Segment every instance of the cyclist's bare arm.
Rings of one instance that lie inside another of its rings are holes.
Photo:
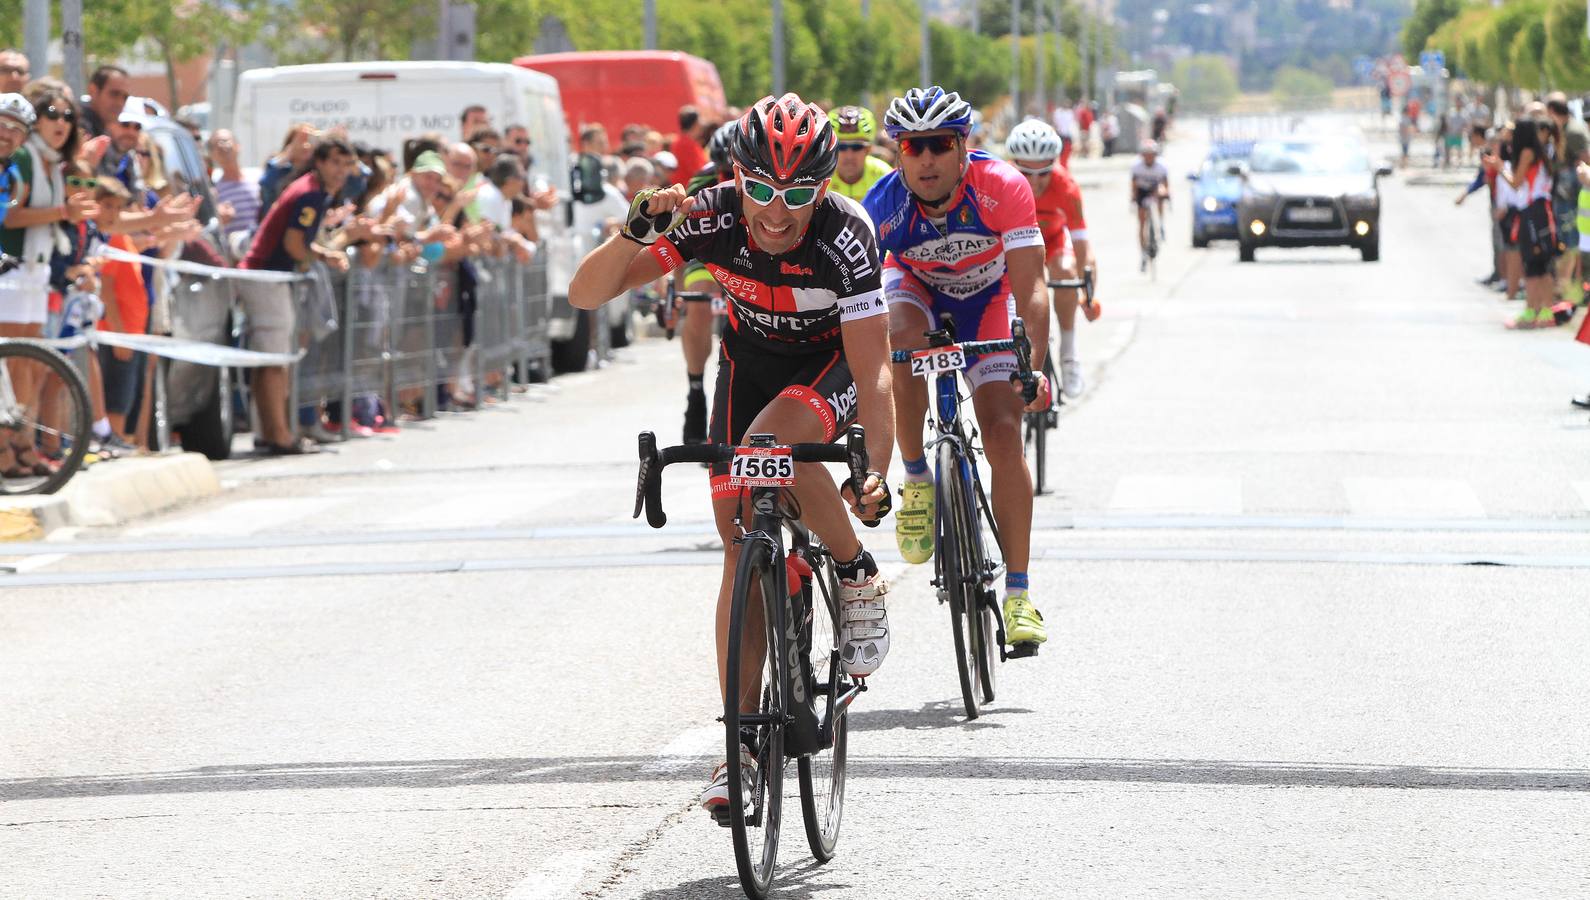
[[[1045,276],[1045,248],[1042,244],[1005,251],[1005,257],[1012,293],[1016,301],[1017,312],[1024,322],[1032,345],[1032,370],[1041,373],[1047,349],[1049,316],[1049,293]],[[1032,404],[1036,406],[1044,399],[1040,397]]]
[[[595,309],[627,290],[632,290],[661,277],[664,269],[652,254],[644,252],[647,246],[620,235],[612,236],[583,259],[570,282],[569,301],[572,306],[582,309]],[[647,204],[647,214],[655,215],[670,211],[687,213],[694,204],[694,198],[685,195],[683,187],[676,185],[652,195]]]
[[[850,368],[857,391],[858,418],[865,431],[870,464],[873,470],[884,475],[888,472],[894,448],[895,415],[893,399],[889,315],[877,315],[841,324],[841,335],[845,358]],[[885,486],[869,479],[868,491],[862,499],[866,509],[857,512],[871,514],[884,499]]]

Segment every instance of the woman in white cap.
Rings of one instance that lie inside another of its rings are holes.
[[[47,316],[49,263],[58,246],[67,244],[61,223],[76,223],[94,212],[92,199],[69,198],[64,185],[63,162],[76,152],[76,106],[61,92],[45,91],[34,104],[19,94],[0,94],[0,127],[5,133],[0,152],[10,148],[8,165],[13,166],[12,206],[0,227],[0,248],[9,258],[1,268],[11,267],[0,276],[0,337],[39,338]],[[4,433],[0,457],[0,474],[8,477],[43,476],[51,474],[51,467],[37,454],[32,431],[12,430]],[[12,368],[12,386],[24,407],[36,407],[41,387],[36,368],[23,366]]]

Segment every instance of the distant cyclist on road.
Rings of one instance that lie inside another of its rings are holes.
[[[714,315],[710,303],[683,303],[679,331],[689,384],[682,442],[689,444],[706,442],[707,437],[707,402],[704,387],[704,371],[712,346]],[[709,162],[690,176],[686,188],[687,195],[694,195],[707,188],[733,178],[732,164],[729,158],[729,144],[737,123],[732,121],[719,127],[707,144]],[[718,284],[700,261],[692,260],[675,276],[678,289],[688,292],[717,292]]]
[[[1148,262],[1147,247],[1148,243],[1147,230],[1149,226],[1148,203],[1153,200],[1157,208],[1159,227],[1159,238],[1163,242],[1165,238],[1165,204],[1169,197],[1169,177],[1167,168],[1158,161],[1159,144],[1151,140],[1143,143],[1140,149],[1141,158],[1131,169],[1131,186],[1132,204],[1138,219],[1138,232],[1141,255],[1140,270],[1146,270]]]
[[[830,190],[859,202],[863,200],[871,187],[893,170],[888,164],[870,153],[875,138],[876,122],[872,111],[860,106],[845,106],[828,113],[836,132],[838,141],[838,159],[835,174],[830,183]]]
[[[1015,126],[1006,138],[1006,152],[1012,163],[1026,178],[1035,196],[1037,219],[1045,243],[1045,263],[1049,279],[1076,279],[1092,262],[1080,188],[1057,158],[1063,158],[1063,140],[1054,128],[1039,119],[1028,119]],[[1056,289],[1053,297],[1054,307],[1060,324],[1059,367],[1064,394],[1069,397],[1078,397],[1086,388],[1076,350],[1075,326],[1078,298],[1076,289]]]
[[[845,488],[853,512],[871,521],[887,509],[886,473],[894,441],[889,334],[878,253],[872,228],[858,204],[826,191],[836,158],[834,132],[825,113],[792,93],[762,99],[738,121],[730,148],[735,180],[688,196],[682,186],[637,194],[622,230],[583,259],[570,285],[569,300],[578,308],[593,309],[625,290],[653,281],[691,259],[700,259],[726,291],[730,323],[721,343],[710,436],[715,443],[738,443],[752,433],[772,433],[779,443],[831,441],[859,419],[866,430],[868,455],[874,467],[857,499]],[[840,580],[842,664],[848,674],[865,676],[876,672],[890,649],[883,577],[859,541],[831,476],[821,465],[802,465],[792,494],[806,524],[832,552]],[[724,678],[732,584],[738,553],[733,519],[745,500],[742,490],[730,485],[726,465],[711,471],[712,503],[725,554],[717,605],[717,644],[720,684]],[[700,801],[707,810],[728,803],[727,765],[718,767]],[[743,710],[756,710],[761,688],[752,676],[752,695],[740,698]],[[754,783],[755,753],[742,746],[742,769]]]
[[[1031,187],[1012,166],[982,151],[967,151],[966,140],[972,125],[972,107],[957,95],[936,87],[912,89],[892,102],[883,120],[889,136],[901,145],[900,167],[869,191],[865,205],[877,228],[880,247],[888,253],[885,284],[889,302],[893,345],[904,350],[926,347],[925,332],[939,328],[940,316],[949,316],[959,340],[1009,340],[1011,321],[1019,312],[1033,340],[1032,369],[1041,371],[1047,346],[1048,300],[1044,278],[1044,252]],[[970,361],[966,375],[973,389],[972,401],[992,476],[992,502],[1007,566],[1004,608],[1006,638],[1012,644],[1040,644],[1048,638],[1040,614],[1031,602],[1028,579],[1033,489],[1023,453],[1021,430],[1023,407],[1013,353],[987,355]],[[907,471],[896,528],[901,555],[910,563],[923,563],[932,558],[934,539],[934,487],[925,457],[923,427],[929,399],[924,381],[898,373],[894,381],[898,441]],[[1048,385],[1040,382],[1040,394],[1029,408],[1036,411],[1049,406]]]

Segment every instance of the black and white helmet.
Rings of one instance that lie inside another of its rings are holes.
[[[973,110],[970,104],[963,100],[954,92],[947,92],[937,85],[927,88],[913,88],[891,102],[884,116],[885,129],[891,139],[897,140],[904,134],[948,129],[958,132],[963,139],[969,134],[973,124]]]
[[[33,104],[22,95],[17,93],[5,93],[0,95],[0,116],[10,117],[22,123],[31,129],[36,122],[37,117]]]
[[[1039,119],[1029,118],[1016,125],[1007,136],[1005,143],[1006,154],[1009,159],[1053,161],[1062,151],[1062,139],[1051,125]]]

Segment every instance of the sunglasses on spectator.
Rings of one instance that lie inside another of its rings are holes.
[[[958,138],[954,135],[943,134],[920,137],[905,137],[900,139],[901,152],[908,156],[916,156],[926,153],[933,155],[941,155],[951,152],[957,148]]]
[[[813,186],[798,186],[781,189],[771,184],[753,178],[741,172],[744,194],[759,206],[768,206],[777,198],[782,198],[787,208],[794,209],[804,207],[815,201],[821,188]]]
[[[531,141],[527,138],[517,138],[512,143],[516,146],[529,146]]]
[[[478,153],[488,153],[495,154],[498,152],[498,148],[493,145],[485,143],[478,143],[471,146]]]
[[[865,142],[841,142],[837,144],[837,150],[842,152],[849,151],[864,151],[868,149],[870,145]]]
[[[1051,174],[1054,168],[1053,164],[1043,166],[1036,168],[1032,168],[1013,162],[1013,166],[1026,176],[1039,177]]]
[[[57,121],[64,120],[68,122],[76,122],[76,111],[70,107],[63,108],[50,105],[40,111],[40,115],[53,121]]]
[[[67,176],[65,180],[68,187],[78,188],[97,189],[98,183],[98,178],[74,176]]]

